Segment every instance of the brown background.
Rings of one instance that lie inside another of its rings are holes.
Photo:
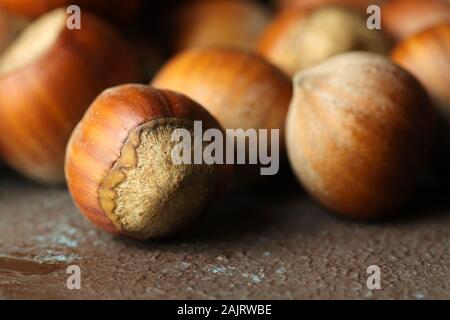
[[[450,298],[450,213],[446,187],[437,185],[432,188],[422,188],[405,211],[390,220],[368,223],[358,223],[338,218],[322,209],[305,195],[287,172],[254,188],[233,189],[225,198],[205,219],[189,232],[174,239],[147,243],[121,238],[115,238],[96,229],[79,214],[65,189],[49,189],[26,181],[12,174],[0,178],[0,298],[68,298],[127,299],[131,298],[160,299],[170,298],[223,299],[268,299],[347,298],[370,299],[384,298],[415,299]],[[80,265],[82,274],[82,289],[71,291],[66,288],[66,267],[72,264]],[[382,271],[381,290],[371,291],[366,288],[366,268],[373,263],[380,266]]]

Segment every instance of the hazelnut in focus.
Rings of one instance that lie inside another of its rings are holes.
[[[83,214],[96,225],[107,231],[142,239],[158,238],[170,235],[182,229],[198,218],[216,198],[224,188],[230,168],[226,165],[212,164],[176,164],[173,160],[172,155],[176,142],[172,140],[172,135],[176,128],[188,129],[192,136],[194,121],[202,121],[203,130],[211,128],[221,129],[214,118],[198,104],[185,96],[174,92],[154,89],[149,86],[129,84],[111,88],[105,91],[94,101],[73,133],[67,148],[66,165],[65,169],[69,189],[77,205]]]
[[[288,113],[286,134],[288,157],[295,173],[307,191],[324,206],[344,216],[363,219],[372,219],[385,215],[402,206],[411,194],[421,173],[425,169],[433,141],[435,122],[435,114],[425,90],[413,76],[381,55],[363,52],[340,54],[317,66],[299,73],[294,77],[294,96]]]
[[[258,49],[261,54],[291,76],[298,72],[321,62],[328,58],[341,53],[360,50],[384,54],[388,54],[391,44],[390,40],[379,30],[371,30],[367,28],[365,16],[354,10],[342,7],[329,6],[311,11],[301,11],[281,12],[266,29],[259,41]]]
[[[43,183],[60,183],[64,181],[64,156],[66,144],[73,129],[89,105],[102,90],[111,86],[136,80],[137,74],[135,63],[126,44],[111,28],[96,17],[86,12],[83,13],[82,28],[78,30],[69,30],[66,26],[66,10],[58,9],[46,14],[29,25],[4,53],[0,58],[0,128],[4,134],[0,135],[0,148],[3,152],[3,161],[24,175]]]

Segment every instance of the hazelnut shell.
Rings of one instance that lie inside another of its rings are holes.
[[[160,70],[152,81],[152,86],[177,91],[183,93],[197,101],[213,115],[225,129],[280,129],[280,136],[283,136],[285,119],[290,100],[292,96],[292,85],[288,77],[277,68],[256,54],[242,50],[226,48],[193,48],[180,53],[166,63]]]
[[[441,23],[450,22],[450,2],[446,0],[391,0],[385,2],[382,7],[382,26],[387,32],[397,39],[402,39]]]
[[[198,0],[185,3],[175,12],[173,19],[173,46],[176,51],[193,47],[216,46],[232,47],[246,49],[253,49],[263,29],[269,22],[270,16],[268,11],[261,5],[254,1],[230,0]]]
[[[289,110],[286,133],[288,156],[295,173],[307,191],[324,206],[344,216],[355,218],[370,219],[391,213],[402,205],[411,194],[421,173],[426,165],[433,139],[435,123],[434,110],[430,106],[429,98],[421,85],[413,76],[384,57],[376,54],[359,52],[338,55],[315,67],[297,74],[294,80],[294,97]]]
[[[126,44],[110,27],[93,15],[84,13],[82,30],[70,30],[65,27],[66,14],[64,10],[58,9],[44,15],[29,26],[4,54],[0,59],[0,127],[3,133],[0,137],[0,144],[4,160],[12,167],[29,177],[44,183],[60,183],[64,181],[64,172],[63,168],[65,147],[73,129],[95,97],[106,87],[137,80],[137,72],[135,62]]]
[[[226,165],[213,164],[175,165],[170,155],[174,145],[170,141],[173,130],[180,128],[189,128],[194,121],[202,121],[203,130],[210,128],[222,128],[208,112],[195,102],[183,95],[174,92],[154,89],[149,86],[129,84],[116,87],[106,90],[94,101],[73,133],[68,145],[65,170],[69,189],[79,209],[93,223],[106,231],[117,234],[123,234],[142,239],[157,238],[170,235],[180,230],[199,217],[223,190],[231,167]]]
[[[297,72],[317,64],[334,55],[346,52],[361,50],[384,54],[388,54],[391,46],[390,40],[379,30],[371,30],[367,28],[365,16],[352,9],[335,6],[328,6],[313,10],[294,10],[287,12],[281,12],[266,29],[259,40],[258,50],[263,56],[276,65],[289,75],[292,76]]]

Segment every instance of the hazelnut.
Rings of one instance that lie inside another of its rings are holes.
[[[233,47],[245,49],[253,49],[263,29],[269,22],[269,13],[264,7],[255,1],[241,0],[198,0],[196,1],[189,1],[179,8],[173,18],[174,40],[173,47],[178,51],[186,48],[206,46],[218,46]]]
[[[440,115],[442,133],[439,137],[438,149],[445,162],[450,161],[450,22],[443,24],[437,25],[416,34],[400,42],[394,49],[392,53],[392,59],[418,78],[429,92]]]
[[[268,27],[260,39],[258,48],[260,53],[291,76],[299,71],[312,66],[336,54],[358,50],[387,54],[390,47],[390,41],[378,30],[371,30],[367,28],[365,18],[358,12],[347,8],[330,6],[307,12],[302,10],[289,13],[280,13]]]
[[[174,92],[158,90],[142,85],[123,85],[106,90],[94,101],[73,133],[68,145],[65,171],[70,192],[82,213],[95,224],[106,231],[123,234],[142,239],[157,238],[173,234],[189,224],[201,214],[222,190],[229,171],[229,166],[214,164],[175,164],[171,157],[176,142],[172,141],[171,136],[175,129],[183,128],[192,133],[194,120],[202,121],[203,129],[220,128],[216,120],[198,104],[185,96]]]
[[[280,136],[283,135],[285,118],[292,94],[292,86],[289,79],[277,68],[256,54],[241,50],[228,48],[193,48],[182,52],[166,63],[153,79],[152,86],[178,91],[187,95],[197,101],[209,111],[225,129],[280,129]]]
[[[182,52],[170,60],[157,74],[152,83],[155,87],[177,91],[183,93],[197,101],[213,115],[225,129],[256,129],[279,129],[280,142],[279,149],[273,149],[269,143],[267,150],[271,153],[284,150],[284,125],[288,107],[292,94],[292,85],[288,77],[277,68],[258,55],[237,49],[225,48],[193,48]],[[247,179],[254,182],[261,164],[248,164],[237,168],[240,175],[236,176],[240,183]],[[250,159],[248,144],[246,144],[245,158]]]
[[[438,25],[430,28],[400,42],[394,49],[391,56],[393,60],[416,76],[422,82],[436,102],[442,112],[447,113],[450,122],[450,21],[449,23]]]
[[[58,9],[43,16],[28,26],[18,38],[5,52],[0,58],[0,127],[3,133],[0,137],[0,147],[3,151],[3,158],[9,165],[27,176],[44,183],[59,183],[64,181],[63,163],[66,144],[71,132],[89,105],[100,92],[108,87],[126,82],[133,81],[137,78],[135,65],[128,48],[120,37],[107,25],[91,14],[85,13],[83,17],[83,27],[79,30],[70,30],[66,28],[66,13],[64,9]]]
[[[440,23],[446,22],[450,22],[450,3],[446,0],[391,0],[385,2],[382,7],[382,27],[388,31],[393,36],[398,39],[402,39]]]
[[[344,216],[365,219],[374,218],[389,213],[401,206],[411,194],[421,172],[424,168],[431,148],[435,122],[435,117],[425,90],[413,76],[384,57],[373,53],[356,52],[338,55],[317,66],[299,73],[294,77],[294,96],[288,113],[286,134],[288,156],[295,173],[307,191],[324,206]]]

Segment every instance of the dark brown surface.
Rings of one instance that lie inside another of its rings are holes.
[[[450,298],[450,205],[446,206],[444,190],[436,196],[435,191],[442,188],[423,190],[403,216],[390,221],[367,224],[341,220],[326,212],[305,196],[291,179],[281,185],[279,180],[250,192],[238,189],[229,194],[217,210],[187,235],[166,241],[144,243],[122,238],[116,238],[96,229],[80,215],[64,189],[48,189],[9,175],[0,179],[0,298],[126,298],[162,299],[167,298],[224,298],[228,299],[255,298],[297,299],[310,298],[355,298],[362,299],[385,298],[415,299]],[[366,288],[366,267],[372,264],[380,265],[382,271],[381,290],[371,291]],[[66,287],[66,267],[72,264],[80,265],[82,274],[81,290],[70,291]]]

